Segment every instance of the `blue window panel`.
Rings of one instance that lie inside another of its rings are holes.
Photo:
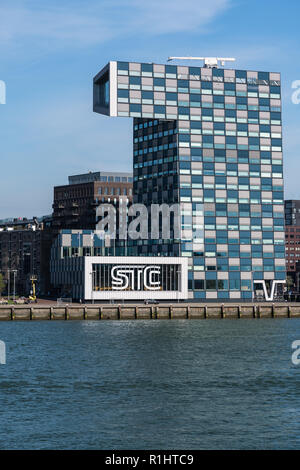
[[[266,133],[270,133],[271,131],[271,126],[269,125],[260,125],[260,132]]]
[[[258,72],[258,80],[265,80],[269,81],[269,72]]]
[[[251,119],[259,119],[259,112],[257,111],[249,111],[248,114],[248,118]]]
[[[238,165],[234,163],[227,163],[227,171],[237,171],[238,169]]]
[[[270,93],[273,94],[280,94],[281,92],[281,87],[279,86],[270,86]]]
[[[178,79],[177,84],[178,88],[180,87],[184,88],[188,88],[189,86],[189,81],[187,80]]]
[[[159,86],[164,87],[165,85],[165,79],[163,78],[154,78],[153,81],[154,86]]]
[[[238,123],[237,126],[237,131],[244,132],[248,132],[248,124],[244,124]]]
[[[166,110],[165,106],[158,105],[154,105],[154,113],[161,114],[165,114]]]
[[[203,169],[208,170],[214,170],[214,164],[212,163],[204,163],[203,165]]]
[[[226,109],[225,112],[225,117],[232,117],[232,118],[236,117],[236,111],[234,110],[230,110]]]
[[[141,83],[141,77],[137,76],[130,76],[129,79],[129,84],[140,85]]]
[[[224,77],[224,69],[214,68],[213,67],[212,72],[213,77]]]
[[[177,93],[173,92],[167,92],[166,95],[166,100],[171,101],[177,101],[178,97]]]
[[[205,224],[214,224],[215,222],[215,217],[209,217],[205,216],[204,218],[205,222]]]
[[[252,297],[252,292],[248,292],[242,291],[241,295],[242,297],[242,299],[251,299]]]
[[[190,124],[191,129],[202,129],[202,122],[200,121],[191,121]]]
[[[280,273],[282,272],[275,272],[275,280],[285,280],[286,278],[286,273],[284,272]]]
[[[209,116],[213,117],[213,110],[211,109],[202,109],[202,116]]]
[[[274,225],[278,226],[282,226],[285,225],[285,221],[284,218],[274,218]]]
[[[189,67],[189,74],[192,75],[197,76],[197,77],[201,75],[201,68],[199,67]]]
[[[153,70],[153,64],[149,64],[143,63],[141,65],[141,71],[144,72],[152,72]]]
[[[130,111],[131,112],[142,112],[142,106],[139,104],[131,104],[129,105]]]
[[[202,89],[211,89],[212,91],[212,82],[206,81],[208,82],[204,81],[200,83],[202,84],[201,85]]]
[[[214,122],[214,129],[217,130],[224,130],[225,132],[225,123],[218,122]]]
[[[227,91],[234,91],[236,90],[236,86],[235,83],[229,83],[225,82],[224,85],[224,89]]]
[[[182,169],[189,169],[191,168],[191,164],[187,162],[180,162],[179,166],[181,170]]]
[[[142,99],[154,99],[154,93],[151,91],[142,91],[141,94]]]
[[[263,272],[261,271],[256,271],[258,272],[253,272],[253,280],[262,280],[264,279],[263,274]]]
[[[117,69],[120,70],[129,70],[129,63],[127,62],[117,62]]]
[[[281,113],[279,112],[271,112],[270,114],[271,120],[276,120],[280,121],[281,119]]]
[[[201,266],[205,265],[204,264],[204,259],[202,258],[194,257],[194,265]]]
[[[259,104],[260,106],[264,106],[269,107],[270,105],[270,99],[266,98],[259,98]]]
[[[200,175],[192,175],[192,179],[191,177],[192,183],[202,183],[203,181],[203,177]]]
[[[259,138],[249,137],[249,145],[254,145],[259,146],[260,142],[260,139]]]
[[[118,89],[118,97],[121,98],[129,98],[129,90],[123,89]]]
[[[233,250],[233,251],[229,249],[228,253],[229,257],[234,258],[238,258],[240,257],[239,250]]]
[[[261,170],[260,165],[256,164],[250,164],[249,167],[250,172],[260,172]]]
[[[193,192],[189,189],[181,189],[180,191],[180,195],[184,197],[191,197],[192,193]]]
[[[231,290],[240,290],[240,279],[230,279],[229,284],[230,291]],[[234,273],[229,273],[229,275],[232,274],[236,274]]]
[[[203,135],[202,140],[203,143],[209,143],[213,144],[214,140],[213,136],[207,135]]]
[[[193,102],[200,102],[201,100],[201,96],[197,94],[190,94],[190,101]]]
[[[202,149],[196,148],[192,148],[191,150],[191,154],[192,158],[194,156],[202,156]]]
[[[196,291],[194,292],[194,296],[197,300],[197,298],[200,299],[205,299],[206,297],[206,293],[204,292],[200,292]]]
[[[229,297],[229,292],[226,292],[218,291],[218,299],[228,299]]]
[[[177,66],[173,65],[165,65],[165,73],[168,74],[177,74]]]
[[[242,105],[247,105],[248,102],[246,97],[241,97],[237,96],[236,99],[236,103]]]
[[[188,134],[179,134],[178,136],[179,142],[190,142],[190,135]]]
[[[242,262],[242,259],[246,259],[246,261],[250,262],[250,258],[251,254],[250,252],[242,252],[241,251],[240,256]]]
[[[178,114],[181,115],[189,115],[189,108],[187,107],[178,107]]]
[[[247,72],[242,70],[235,70],[235,74],[236,78],[243,79],[247,79]]]
[[[226,139],[225,138],[227,144],[236,144],[237,142],[237,138],[233,136],[227,136]]]
[[[273,199],[281,199],[279,200],[283,199],[283,191],[273,191]]]
[[[206,280],[216,280],[217,278],[217,273],[215,272],[206,272],[205,274]]]
[[[202,192],[204,193],[204,197],[213,198],[214,198],[215,194],[215,191],[211,189],[206,189]]]
[[[224,103],[225,101],[225,97],[221,95],[214,95],[213,100],[214,103]]]

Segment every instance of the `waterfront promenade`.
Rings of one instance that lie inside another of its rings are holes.
[[[57,304],[6,305],[0,306],[0,321],[34,320],[32,321],[45,320],[140,320],[151,319],[155,320],[172,319],[236,319],[251,318],[255,319],[264,318],[300,318],[300,303],[251,303],[205,304],[204,303],[182,303],[170,304],[164,303],[156,305],[130,304],[116,304],[56,305]]]

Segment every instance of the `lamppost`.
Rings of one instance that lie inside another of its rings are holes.
[[[13,301],[15,301],[15,288],[16,284],[15,279],[16,281],[16,276],[17,270],[12,270],[14,278],[13,279]]]
[[[90,272],[91,278],[91,294],[92,304],[94,304],[94,275],[96,272],[97,271],[93,270]]]
[[[8,277],[8,302],[10,299],[10,269],[7,269]]]

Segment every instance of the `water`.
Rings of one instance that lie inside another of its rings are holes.
[[[295,319],[223,320],[59,322],[0,323],[0,339],[7,343],[7,365],[0,365],[0,449],[246,449],[295,449],[300,447],[300,367],[291,363],[291,343],[300,337],[300,320]]]

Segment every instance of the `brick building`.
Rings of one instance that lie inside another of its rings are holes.
[[[15,283],[15,294],[28,296],[31,288],[31,275],[37,278],[37,294],[47,294],[49,287],[49,265],[50,251],[54,235],[51,228],[52,224],[51,216],[45,216],[45,217],[29,219],[15,219],[0,221],[0,271],[3,275],[6,285],[6,294],[9,290],[12,295]]]
[[[132,199],[132,193],[133,179],[131,173],[106,172],[91,172],[86,174],[70,176],[68,185],[54,187],[53,218],[53,227],[58,230],[63,229],[95,229],[96,221],[96,209],[98,205],[105,202],[117,205],[121,195],[126,197],[130,202]]]

